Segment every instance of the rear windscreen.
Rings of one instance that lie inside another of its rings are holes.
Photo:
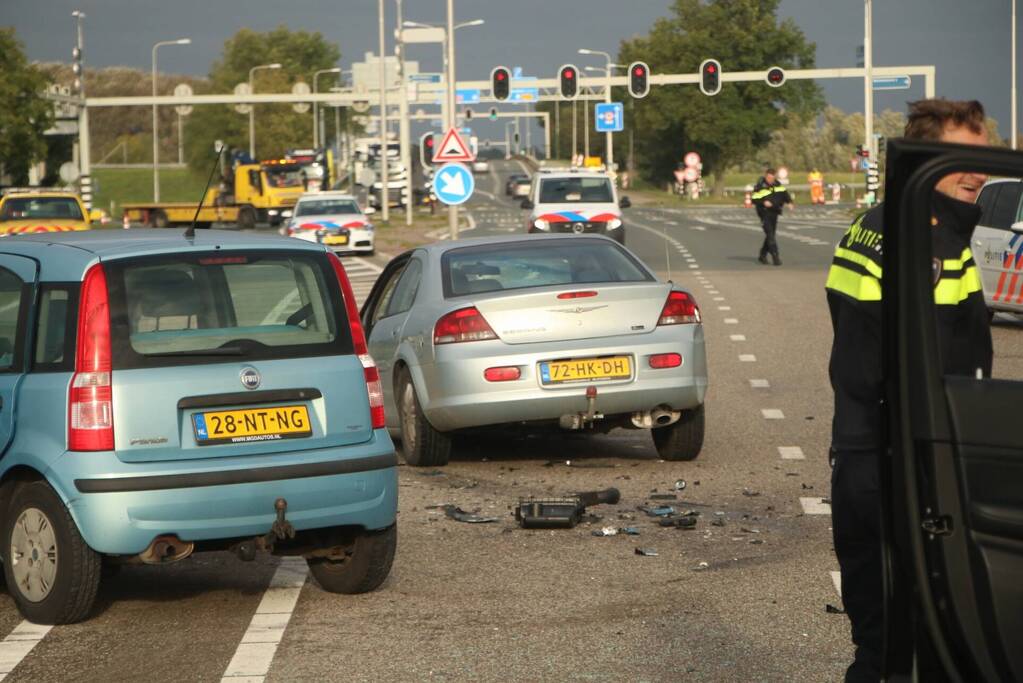
[[[445,253],[442,259],[442,274],[445,297],[451,297],[486,292],[587,283],[646,282],[655,280],[631,255],[609,240],[573,237],[562,239],[541,238],[531,242],[519,242],[460,248]]]
[[[235,358],[257,360],[352,353],[350,333],[335,276],[326,255],[291,253],[215,253],[207,254],[185,254],[118,262],[107,266],[115,367],[150,367],[156,365],[225,362]]]
[[[613,197],[609,179],[605,177],[567,177],[565,178],[546,178],[541,180],[540,186],[539,203],[543,204],[552,203],[613,203]]]

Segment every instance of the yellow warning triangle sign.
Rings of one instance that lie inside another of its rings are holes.
[[[468,147],[454,127],[448,129],[441,144],[436,149],[432,161],[436,163],[474,161],[474,157]]]

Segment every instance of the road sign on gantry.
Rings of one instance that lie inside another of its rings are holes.
[[[455,128],[450,128],[445,135],[440,145],[436,147],[432,161],[436,163],[471,161],[475,158],[472,154],[468,146]]]
[[[623,130],[624,126],[624,114],[623,103],[597,103],[595,109],[595,126],[597,132],[619,132]]]
[[[472,173],[467,167],[460,163],[448,163],[438,169],[434,177],[433,186],[434,193],[441,202],[450,205],[458,205],[467,201],[471,196],[474,190],[474,178]]]

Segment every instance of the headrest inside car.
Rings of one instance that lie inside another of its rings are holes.
[[[137,273],[136,281],[127,283],[129,301],[140,307],[140,316],[157,318],[169,316],[188,316],[197,315],[200,310],[200,299],[197,285],[189,274],[180,270],[167,268],[145,270]]]

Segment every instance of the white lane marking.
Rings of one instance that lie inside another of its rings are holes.
[[[712,291],[708,292],[713,295],[718,295],[720,292],[716,290],[712,290]]]
[[[715,301],[724,301],[726,300],[725,297],[719,296],[717,296],[712,299]],[[707,292],[712,294],[714,292]]]
[[[692,257],[688,257],[684,258],[684,260],[689,263],[695,263],[696,261],[696,259]]]
[[[19,623],[11,633],[0,642],[0,682],[6,677],[52,629],[52,625],[40,625],[32,623],[26,620]]]
[[[800,497],[800,503],[805,514],[812,515],[831,515],[831,504],[824,502],[823,498],[815,497]]]
[[[769,388],[769,384],[768,380],[764,379],[750,379],[749,381],[751,388]]]
[[[737,318],[725,318],[723,322],[726,324],[738,324],[738,321],[739,322]]]
[[[306,562],[302,557],[284,557],[278,567],[256,611],[221,680],[228,683],[238,683],[242,681],[262,682],[267,674],[296,604],[308,573]]]
[[[730,340],[733,341],[746,341],[746,339],[745,335],[739,334],[732,334],[734,335],[730,335]]]
[[[721,311],[728,311],[732,310],[730,306],[726,306],[722,305],[724,306],[718,306],[718,310]],[[712,293],[714,292],[710,292],[708,293]]]
[[[800,446],[780,446],[777,448],[782,459],[793,460],[802,460],[806,458]]]
[[[694,274],[699,276],[702,275],[702,271],[697,270]]]
[[[697,231],[706,231],[706,228],[702,226],[690,225],[690,229]]]
[[[691,269],[699,268],[700,267],[696,264],[690,264],[688,267]]]
[[[778,409],[769,408],[767,409],[761,409],[762,414],[765,419],[784,419],[784,415],[782,410]]]
[[[831,571],[830,574],[832,581],[837,593],[841,597],[842,593],[841,584],[841,571]]]
[[[742,362],[756,362],[756,356],[753,354],[740,354],[738,359]]]

